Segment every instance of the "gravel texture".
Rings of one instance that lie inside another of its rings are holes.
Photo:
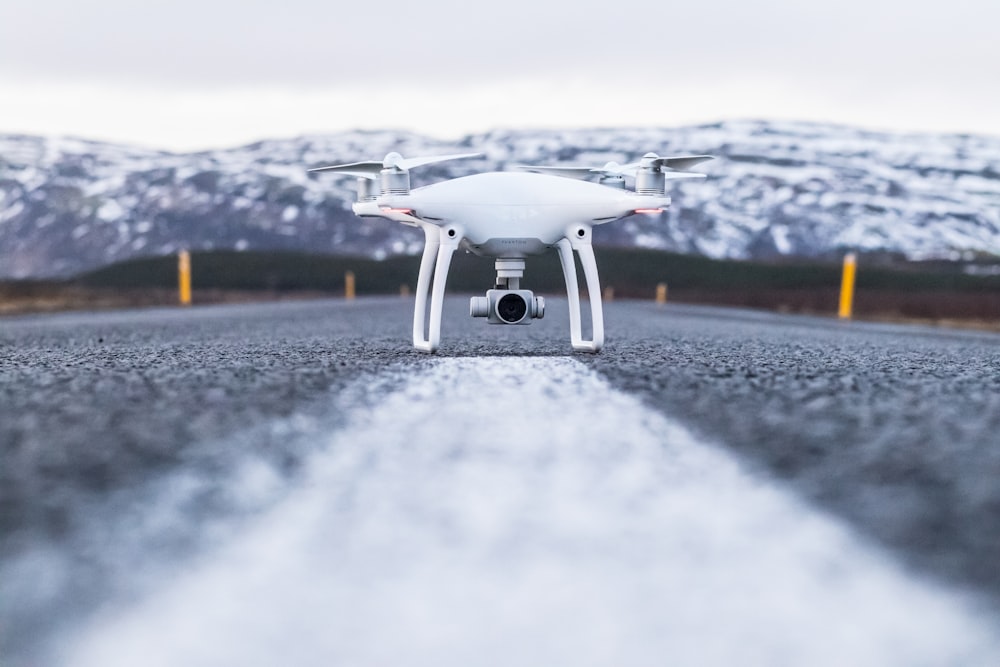
[[[137,491],[186,471],[196,471],[202,481],[183,501],[179,521],[197,525],[247,508],[212,491],[211,479],[224,477],[249,457],[261,460],[293,484],[308,439],[286,437],[319,418],[327,428],[339,418],[328,413],[331,395],[378,375],[386,366],[420,366],[429,358],[410,347],[410,301],[388,298],[54,315],[0,319],[0,572],[10,579],[23,570],[23,554],[59,553],[65,576],[13,610],[0,598],[0,653],[31,658],[31,649],[126,585],[118,582],[135,563],[107,561],[105,543],[135,540],[138,553],[184,554],[195,538],[173,530],[158,536],[128,534],[128,518],[143,510]],[[978,592],[1000,608],[1000,336],[928,328],[879,325],[741,311],[634,302],[606,304],[607,346],[600,355],[575,354],[620,389],[637,396],[767,475],[779,478],[804,498],[841,517],[919,571]],[[570,355],[564,301],[549,299],[547,318],[528,327],[492,327],[468,317],[466,298],[448,299],[441,355]]]
[[[896,326],[777,315],[746,311],[632,303],[609,307],[609,347],[588,362],[621,389],[643,396],[649,404],[679,419],[699,433],[737,452],[745,461],[789,482],[801,495],[843,517],[874,540],[898,552],[911,565],[988,593],[996,603],[1000,596],[1000,336],[926,327]]]

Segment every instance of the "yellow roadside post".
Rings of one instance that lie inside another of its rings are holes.
[[[190,254],[188,250],[180,250],[178,257],[179,304],[183,306],[189,306],[191,303],[191,269]]]
[[[668,288],[666,283],[659,283],[656,288],[656,295],[655,299],[657,304],[665,304],[667,301],[667,292]]]
[[[612,302],[614,299],[614,288],[610,286],[606,286],[603,291],[603,302]]]
[[[352,301],[355,297],[355,274],[351,271],[347,271],[345,274],[345,298]]]
[[[401,284],[399,293],[401,297],[409,297],[410,293],[410,288],[408,284]]]
[[[853,311],[853,300],[855,287],[856,267],[857,258],[855,253],[851,252],[845,255],[843,263],[843,269],[839,308],[839,318],[844,319],[851,319]]]

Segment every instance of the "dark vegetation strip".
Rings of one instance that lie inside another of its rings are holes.
[[[599,247],[596,253],[604,285],[613,288],[616,297],[652,299],[658,282],[668,284],[670,301],[741,306],[794,312],[835,313],[839,299],[840,268],[837,264],[782,261],[777,263],[726,261],[646,250]],[[193,252],[192,261],[196,303],[343,294],[346,271],[355,273],[358,294],[395,294],[404,286],[413,291],[420,258],[404,255],[383,260],[290,252],[214,252]],[[956,265],[911,263],[892,266],[867,265],[863,256],[859,265],[855,313],[862,317],[893,317],[935,320],[960,319],[1000,322],[1000,275],[984,276],[966,275]],[[107,266],[66,281],[16,282],[0,283],[0,312],[151,305],[166,305],[176,302],[177,258],[170,256],[135,259]],[[449,292],[477,293],[489,288],[494,278],[493,261],[458,252],[449,275]],[[556,296],[565,289],[557,256],[553,253],[529,260],[522,286]]]

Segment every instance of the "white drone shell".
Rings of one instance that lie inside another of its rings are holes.
[[[442,226],[449,224],[461,225],[465,237],[473,248],[498,238],[535,238],[547,247],[553,246],[575,224],[593,225],[609,222],[640,210],[667,207],[670,203],[670,197],[649,197],[588,182],[540,174],[512,172],[491,172],[463,177],[415,189],[408,195],[390,195],[377,198],[379,209],[409,209],[414,217]]]

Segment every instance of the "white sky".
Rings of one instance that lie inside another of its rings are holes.
[[[1000,135],[1000,3],[995,0],[841,0],[819,4],[794,0],[636,1],[632,2],[509,0],[488,4],[450,0],[368,0],[352,3],[335,0],[4,0],[0,5],[0,133],[67,134],[179,150],[235,145],[260,139],[359,128],[403,128],[445,138],[498,127],[666,126],[748,117],[819,120],[890,129],[973,132]]]

